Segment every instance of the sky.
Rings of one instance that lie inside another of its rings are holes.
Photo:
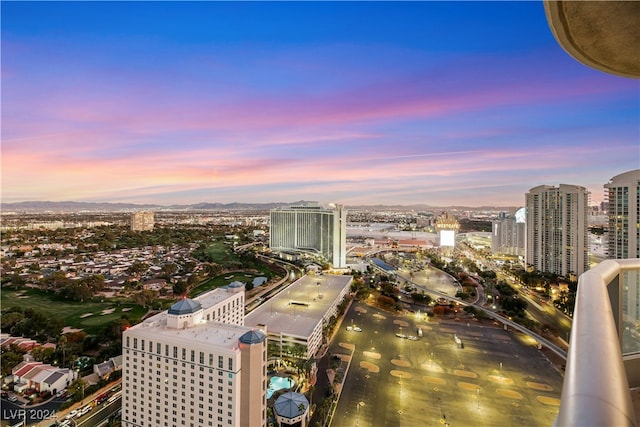
[[[57,201],[152,203],[158,204],[291,202],[305,200],[352,205],[385,204],[447,206],[521,206],[527,190],[539,185],[573,184],[588,187],[593,205],[603,200],[603,185],[614,176],[640,167],[640,81],[596,71],[574,60],[556,42],[547,24],[542,1],[476,2],[241,2],[1,2],[1,202]]]

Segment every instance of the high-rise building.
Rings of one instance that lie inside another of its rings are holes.
[[[340,205],[331,205],[324,207],[317,204],[308,204],[306,205],[274,209],[270,211],[270,247],[272,251],[302,251],[320,255],[334,267],[344,267],[346,263],[346,210]]]
[[[154,213],[151,211],[141,211],[139,212],[134,212],[131,216],[131,231],[152,231],[154,226]]]
[[[514,216],[510,216],[505,213],[501,214],[498,219],[493,221],[492,226],[492,234],[491,239],[492,249],[492,253],[497,254],[516,256],[523,257],[525,250],[525,237],[526,233],[525,222],[525,208],[520,208]]]
[[[567,277],[576,278],[588,269],[588,205],[589,193],[584,187],[572,185],[560,184],[558,187],[543,185],[532,188],[526,195],[526,249],[525,260],[526,264],[542,272],[552,273]]]
[[[640,168],[620,174],[612,178],[608,183],[604,185],[606,200],[605,206],[607,211],[608,221],[608,249],[607,258],[613,259],[640,258]]]
[[[249,427],[266,425],[266,371],[267,349],[266,331],[244,326],[244,286],[231,286],[214,290],[194,299],[183,299],[172,305],[169,310],[154,316],[124,331],[123,336],[123,364],[122,425],[129,427],[151,426],[156,427],[225,427],[234,426]]]

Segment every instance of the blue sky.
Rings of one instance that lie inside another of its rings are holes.
[[[537,185],[577,184],[589,188],[594,203],[602,200],[602,187],[611,177],[640,166],[640,82],[587,68],[560,49],[548,27],[541,2],[2,2],[2,200],[100,201],[166,204],[208,202],[285,202],[303,199],[348,204],[502,205],[522,205],[525,191]]]

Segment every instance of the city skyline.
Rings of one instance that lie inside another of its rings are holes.
[[[8,203],[32,200],[177,204],[315,200],[345,204],[505,206],[522,206],[526,191],[538,185],[578,184],[590,190],[593,204],[601,202],[605,184],[616,175],[639,167],[640,82],[587,68],[569,56],[555,41],[546,21],[542,2],[452,2],[111,2],[2,2],[2,201]]]

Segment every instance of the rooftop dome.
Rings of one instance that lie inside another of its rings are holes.
[[[278,397],[274,405],[275,412],[282,417],[292,419],[300,416],[304,414],[308,408],[309,403],[306,397],[302,394],[294,392],[288,392]],[[301,411],[300,407],[301,403],[305,409]]]
[[[200,303],[191,299],[185,298],[172,305],[168,311],[168,314],[175,315],[180,315],[191,314],[201,310],[202,307]]]
[[[252,330],[247,332],[240,337],[239,341],[244,344],[257,344],[262,342],[266,339],[266,335],[260,330]]]
[[[238,281],[234,281],[227,286],[230,288],[238,288],[243,287],[246,285],[242,282]]]

